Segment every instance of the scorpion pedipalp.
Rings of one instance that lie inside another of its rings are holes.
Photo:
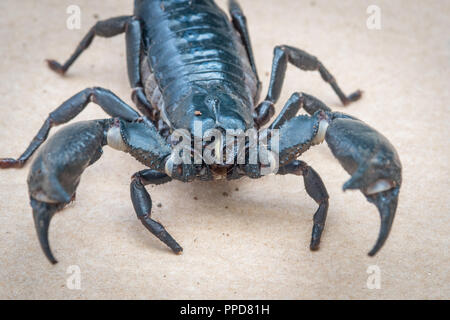
[[[332,152],[347,172],[353,176],[343,185],[343,190],[359,189],[371,203],[375,204],[379,211],[381,222],[379,235],[376,244],[368,254],[373,257],[384,244],[390,232],[395,215],[402,178],[402,166],[398,155],[395,149],[387,139],[377,131],[358,119],[341,114],[333,113],[331,122],[326,134],[326,140]]]
[[[332,112],[324,103],[312,96],[305,94],[295,93],[291,97],[278,117],[269,128],[280,130],[280,150],[279,155],[281,167],[279,174],[290,174],[305,175],[305,166],[297,165],[295,159],[311,147],[325,140],[336,158],[351,177],[343,186],[343,190],[358,189],[364,194],[368,201],[376,205],[379,211],[381,222],[380,230],[377,242],[368,255],[373,256],[380,250],[389,235],[395,215],[402,178],[401,172],[402,168],[399,157],[395,149],[387,139],[377,131],[359,119],[339,112]],[[319,191],[312,192],[313,198],[322,199],[318,195],[324,194],[326,189],[323,185]],[[302,115],[294,117],[302,106],[311,116]],[[312,184],[320,185],[318,177]]]

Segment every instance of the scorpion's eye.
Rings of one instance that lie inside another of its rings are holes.
[[[205,104],[211,107],[218,107],[219,103],[220,105],[220,101],[217,97],[213,96],[207,96],[205,99]]]

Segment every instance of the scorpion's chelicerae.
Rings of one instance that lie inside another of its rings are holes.
[[[317,58],[295,47],[280,45],[275,47],[270,83],[265,99],[259,103],[261,87],[257,72],[245,16],[235,0],[229,0],[229,12],[231,19],[211,0],[135,0],[133,15],[117,17],[97,22],[80,43],[71,57],[62,65],[52,59],[48,61],[49,68],[63,75],[96,37],[109,37],[125,33],[129,81],[132,88],[132,98],[141,115],[110,91],[102,88],[88,88],[76,94],[52,112],[24,153],[17,159],[0,159],[0,168],[20,168],[45,141],[52,127],[69,122],[74,118],[91,102],[97,104],[112,118],[108,119],[79,122],[69,125],[52,136],[40,150],[32,165],[28,178],[29,193],[36,229],[43,251],[52,263],[57,263],[49,248],[48,231],[51,217],[73,200],[83,171],[100,158],[105,145],[129,153],[148,168],[133,175],[131,183],[131,198],[138,217],[146,228],[176,253],[181,253],[182,249],[161,224],[151,218],[152,201],[144,186],[151,184],[164,184],[174,179],[189,182],[194,180],[237,179],[247,176],[256,180],[268,172],[303,176],[306,191],[319,205],[315,214],[310,250],[318,250],[327,215],[329,195],[318,173],[298,157],[309,148],[326,140],[332,152],[351,177],[344,185],[343,189],[359,189],[369,201],[377,206],[382,221],[378,240],[368,255],[375,255],[386,241],[394,219],[401,183],[401,164],[395,149],[386,138],[362,121],[346,114],[334,112],[319,100],[305,93],[294,93],[279,114],[266,129],[261,128],[271,121],[275,113],[274,105],[279,99],[287,66],[291,64],[304,71],[318,71],[325,82],[329,83],[344,105],[361,98],[360,90],[347,96],[342,92],[335,79]],[[230,142],[229,132],[245,132],[242,149]],[[256,144],[248,132],[254,132],[257,137]],[[310,115],[297,115],[302,108]]]

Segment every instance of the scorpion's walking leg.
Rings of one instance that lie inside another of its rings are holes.
[[[306,112],[312,115],[317,111],[321,110],[322,111],[331,112],[331,109],[322,102],[316,98],[307,94],[303,93],[294,93],[287,102],[277,117],[272,123],[268,129],[278,129],[287,121],[295,117],[301,108],[304,108]]]
[[[130,187],[132,200],[134,208],[138,217],[147,229],[170,248],[177,254],[181,254],[183,250],[182,248],[165,229],[160,223],[151,218],[152,201],[150,195],[145,189],[145,185],[152,184],[162,184],[171,181],[171,178],[165,174],[151,170],[145,170],[134,174]]]
[[[128,24],[126,32],[127,63],[128,69],[128,74],[131,87],[133,89],[132,96],[133,101],[139,110],[156,124],[159,117],[159,111],[151,105],[145,94],[141,77],[141,73],[142,31],[140,22],[133,18]]]
[[[294,161],[279,169],[278,174],[284,175],[291,174],[299,175],[303,176],[306,191],[310,197],[316,201],[319,207],[314,215],[314,222],[310,246],[310,250],[318,250],[319,248],[321,236],[324,229],[329,204],[328,201],[329,197],[326,188],[319,175],[315,170],[302,161],[294,160]]]
[[[250,38],[250,35],[248,29],[246,18],[240,5],[236,0],[229,0],[229,11],[232,18],[232,21],[235,28],[239,33],[248,55],[249,61],[253,71],[258,78],[257,70]],[[260,87],[259,78],[258,81],[258,86]]]
[[[260,93],[262,87],[258,75],[255,61],[249,33],[246,18],[240,5],[237,0],[229,0],[229,11],[232,18],[233,25],[240,35],[243,43],[247,52],[247,54],[252,70],[255,75],[257,82],[257,91],[255,101],[257,102],[259,101]],[[267,123],[274,114],[275,112],[273,105],[262,105],[254,109],[254,120],[257,126],[260,127]]]
[[[89,88],[80,92],[69,99],[60,106],[48,116],[43,125],[26,150],[17,160],[8,158],[4,159],[0,159],[0,168],[21,168],[25,163],[46,139],[52,127],[69,122],[85,109],[85,107],[91,102],[98,104],[106,113],[113,117],[118,117],[125,120],[134,121],[140,118],[140,115],[133,109],[110,91],[102,88]]]
[[[265,99],[258,107],[258,109],[272,109],[274,104],[277,102],[280,96],[284,80],[288,62],[305,71],[319,71],[324,81],[330,84],[332,88],[339,97],[343,104],[346,105],[361,98],[362,92],[358,90],[348,96],[341,90],[333,76],[317,58],[302,50],[285,45],[275,47],[272,68],[271,78],[267,95]]]
[[[112,37],[125,32],[128,24],[132,20],[133,16],[120,16],[97,22],[84,37],[77,47],[75,51],[67,61],[62,65],[54,60],[47,60],[49,67],[54,71],[60,74],[64,74],[84,51],[89,47],[95,37],[98,36],[107,38]]]
[[[132,99],[136,104],[140,111],[144,113],[148,118],[154,120],[157,115],[157,110],[154,109],[148,101],[144,93],[140,75],[140,64],[141,50],[142,34],[140,22],[132,16],[121,16],[97,22],[79,44],[72,56],[62,65],[53,59],[47,61],[50,68],[54,71],[60,74],[65,74],[70,67],[76,60],[91,44],[95,36],[105,37],[108,38],[124,33],[126,34],[126,42],[127,56],[128,74],[131,87],[133,88]]]

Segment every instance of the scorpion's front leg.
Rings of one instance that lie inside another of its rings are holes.
[[[172,150],[165,140],[160,136],[155,127],[143,122],[130,122],[120,121],[119,125],[109,131],[108,140],[108,144],[115,148],[129,153],[139,161],[152,169],[150,170],[144,170],[133,175],[130,187],[132,201],[136,214],[146,228],[176,253],[181,254],[182,248],[165,229],[160,223],[151,218],[152,201],[150,196],[146,190],[144,185],[153,184],[162,184],[172,180],[169,176],[165,174],[166,168],[166,164],[172,152]]]
[[[145,170],[135,174],[132,179],[130,188],[131,190],[131,197],[136,214],[144,226],[153,234],[170,248],[177,254],[181,254],[183,250],[182,248],[173,238],[160,223],[151,218],[152,202],[150,195],[145,189],[145,185],[152,184],[160,184],[168,182],[172,180],[170,177],[165,174],[152,170]]]
[[[290,163],[280,168],[278,174],[284,175],[288,174],[292,174],[300,176],[303,176],[305,188],[309,196],[316,201],[319,206],[313,218],[314,222],[310,246],[310,249],[314,251],[319,249],[320,241],[322,233],[323,232],[327,215],[329,203],[328,201],[329,197],[325,185],[317,172],[303,161],[295,160]]]
[[[125,120],[134,121],[140,118],[140,115],[112,92],[102,88],[96,87],[83,90],[70,98],[52,112],[48,116],[41,128],[28,147],[18,159],[6,158],[0,158],[0,168],[4,169],[9,168],[21,168],[26,162],[47,138],[52,127],[69,122],[82,112],[89,103],[93,102],[100,106],[106,113],[113,117],[119,117]]]
[[[344,114],[321,110],[323,105],[314,98],[315,104],[309,106],[308,112],[312,112],[316,106],[317,110],[312,117],[302,115],[291,119],[283,123],[279,129],[279,162],[281,173],[286,173],[284,166],[290,167],[295,159],[312,146],[326,140],[334,155],[348,173],[352,175],[351,179],[345,183],[343,189],[358,189],[364,194],[368,201],[376,205],[381,216],[381,225],[378,239],[374,247],[368,254],[372,256],[378,252],[385,242],[389,234],[395,215],[402,178],[401,173],[402,168],[397,152],[390,142],[381,134],[360,120]]]
[[[246,50],[250,65],[256,77],[257,83],[257,90],[256,99],[259,99],[260,91],[261,87],[261,83],[259,79],[252,47],[249,30],[248,31],[247,21],[246,17],[238,1],[236,0],[229,0],[229,12],[232,19],[232,23],[239,34]]]

